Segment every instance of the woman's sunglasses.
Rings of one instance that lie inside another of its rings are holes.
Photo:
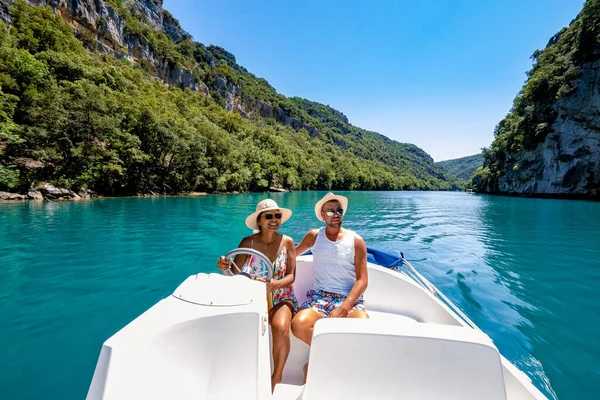
[[[274,218],[277,219],[281,219],[282,217],[282,213],[275,213],[273,214],[262,214],[262,217],[263,215],[265,219],[270,220]]]
[[[325,212],[327,216],[331,217],[336,213],[339,215],[343,215],[344,210],[343,208],[339,208],[337,209],[329,209],[325,211]]]

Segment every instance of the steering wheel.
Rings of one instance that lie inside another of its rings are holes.
[[[252,278],[251,274],[252,268],[248,265],[240,267],[235,264],[234,260],[235,256],[240,255],[246,255],[255,257],[255,262],[258,261],[262,265],[263,269],[266,267],[266,278],[268,282],[273,278],[274,272],[273,264],[271,262],[264,254],[254,249],[248,248],[237,248],[230,251],[225,255],[226,259],[230,259],[230,265],[232,265],[239,271],[239,275],[243,275],[249,278]]]

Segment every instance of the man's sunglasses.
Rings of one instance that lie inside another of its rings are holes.
[[[336,213],[339,215],[343,215],[344,210],[343,208],[340,208],[336,209],[327,209],[325,212],[327,216],[331,217]]]
[[[273,214],[262,214],[262,217],[263,215],[265,219],[270,220],[274,218],[277,219],[281,219],[282,217],[282,213],[275,213]]]

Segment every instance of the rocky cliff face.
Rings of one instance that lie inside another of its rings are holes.
[[[205,84],[197,80],[190,71],[177,65],[167,63],[151,49],[148,41],[128,32],[124,22],[117,10],[105,1],[87,0],[26,0],[30,5],[39,6],[49,6],[58,15],[78,31],[90,34],[95,41],[98,51],[113,54],[119,58],[126,58],[133,62],[146,61],[155,75],[169,84],[188,88],[208,94],[208,90]],[[177,25],[175,27],[171,18],[164,18],[161,0],[127,0],[125,4],[143,15],[147,24],[155,30],[164,32],[171,37],[175,39],[188,35]],[[5,15],[3,19],[8,20],[6,11],[9,1],[2,0]]]
[[[217,92],[225,101],[225,110],[237,112],[246,118],[251,118],[256,115],[265,118],[272,118],[282,124],[291,126],[297,131],[301,129],[306,129],[310,135],[315,136],[319,133],[315,127],[310,126],[299,119],[288,115],[280,109],[275,110],[272,106],[258,99],[253,98],[247,95],[244,95],[241,87],[230,83],[223,76],[216,79]]]
[[[576,90],[570,95],[559,100],[555,105],[558,115],[551,128],[552,133],[548,134],[543,142],[532,150],[508,154],[503,175],[499,177],[496,188],[491,182],[483,183],[480,179],[473,182],[481,186],[477,189],[481,192],[532,195],[583,196],[600,197],[600,62],[595,62],[585,66],[580,72],[580,77],[575,83]]]
[[[304,128],[313,136],[318,133],[317,129],[296,118],[290,116],[279,109],[275,110],[267,103],[244,94],[241,87],[228,82],[226,77],[219,77],[215,80],[214,87],[210,87],[196,77],[190,69],[166,60],[154,51],[147,39],[131,33],[125,26],[125,22],[117,9],[108,2],[101,0],[26,0],[30,5],[41,6],[49,6],[52,10],[77,31],[90,35],[94,41],[97,51],[112,54],[119,58],[125,58],[135,63],[144,63],[154,75],[169,84],[208,95],[211,90],[225,100],[225,108],[229,111],[236,112],[247,118],[257,115],[266,118],[273,118],[280,123],[291,126],[296,130]],[[157,31],[161,32],[176,43],[185,39],[191,39],[191,35],[182,29],[178,21],[162,8],[162,0],[124,0],[124,6],[142,15],[146,25]],[[0,0],[0,19],[10,23],[9,7],[13,0]],[[205,61],[212,68],[217,65],[216,61],[209,55]],[[225,53],[235,61],[235,57],[221,49]]]
[[[600,198],[600,34],[600,0],[587,0],[582,11],[570,25],[551,38],[545,49],[534,53],[534,66],[528,74],[528,80],[515,100],[512,110],[497,127],[495,139],[490,149],[484,150],[485,166],[472,181],[479,192],[536,196],[593,198]]]
[[[7,2],[0,2],[0,21],[4,21],[3,22],[8,24],[10,21],[10,16]]]

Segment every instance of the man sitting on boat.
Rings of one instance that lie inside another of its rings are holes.
[[[296,254],[301,254],[312,248],[315,276],[313,289],[307,292],[307,301],[300,306],[300,310],[293,319],[291,327],[293,334],[310,346],[315,322],[322,318],[368,318],[364,304],[363,296],[368,284],[367,261],[367,252],[364,240],[356,233],[342,227],[343,216],[347,210],[348,198],[328,192],[315,206],[315,214],[320,221],[325,222],[326,226],[319,229],[310,230],[296,248]]]

